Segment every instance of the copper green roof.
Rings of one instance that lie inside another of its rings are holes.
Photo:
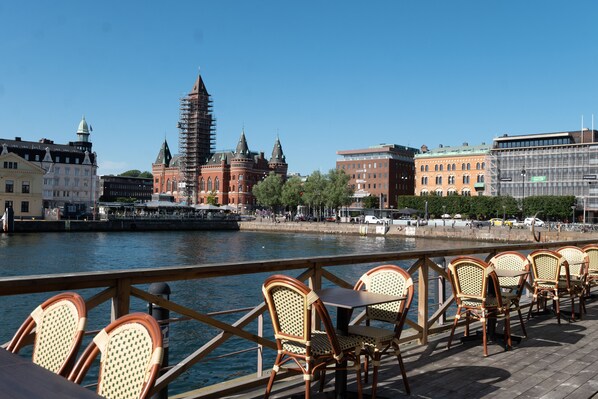
[[[416,154],[414,158],[430,158],[439,157],[454,156],[477,155],[484,155],[490,152],[492,145],[482,144],[483,145],[472,146],[468,145],[456,146],[448,147],[450,146],[444,146],[436,148],[424,153]]]

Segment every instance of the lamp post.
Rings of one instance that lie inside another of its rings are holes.
[[[241,188],[240,183],[240,179],[238,179],[237,184],[237,214],[240,214],[239,206],[241,205],[239,203],[240,199],[240,194]]]
[[[576,206],[574,205],[571,206],[572,212],[572,220],[571,222],[572,224],[575,223],[575,212]]]
[[[521,172],[522,180],[522,207],[521,205],[522,213],[522,218],[525,219],[524,203],[525,195],[525,183],[526,171],[524,167]]]
[[[444,205],[442,205],[443,213],[441,217],[442,217],[443,221],[443,226],[447,225],[446,224],[446,220],[445,216],[446,210],[446,206]]]

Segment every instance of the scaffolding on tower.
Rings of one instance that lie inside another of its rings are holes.
[[[201,165],[205,164],[215,149],[215,119],[212,113],[212,100],[203,83],[200,75],[191,93],[180,99],[180,117],[178,125],[179,131],[179,148],[181,155],[181,169],[184,185],[184,195],[187,199],[188,204],[198,203],[198,179]]]

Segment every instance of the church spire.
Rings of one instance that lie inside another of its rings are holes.
[[[163,164],[167,167],[169,167],[170,162],[172,158],[166,139],[165,139],[160,150],[155,162],[155,164]]]
[[[286,161],[285,155],[284,155],[282,147],[280,143],[279,137],[277,136],[272,153],[272,155],[269,161],[269,163],[285,163]]]
[[[234,158],[237,159],[248,159],[250,158],[250,154],[243,129],[242,133],[237,145]]]

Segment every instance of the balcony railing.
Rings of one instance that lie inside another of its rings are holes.
[[[486,246],[441,250],[426,250],[316,257],[247,262],[228,264],[212,264],[127,270],[10,277],[0,278],[0,297],[70,290],[80,291],[93,289],[94,294],[86,299],[89,314],[102,311],[101,303],[110,303],[111,319],[130,313],[132,299],[137,298],[169,310],[177,320],[193,320],[219,331],[208,342],[198,342],[196,347],[181,361],[168,367],[157,382],[156,391],[177,383],[182,374],[201,361],[207,359],[224,362],[231,361],[227,356],[213,353],[232,337],[247,341],[250,349],[241,349],[237,353],[255,349],[258,353],[255,370],[257,377],[236,381],[221,388],[206,389],[202,386],[192,387],[200,390],[177,396],[192,398],[220,397],[239,392],[266,382],[262,375],[263,354],[267,349],[276,350],[272,337],[263,335],[263,316],[267,311],[265,304],[261,303],[256,306],[242,309],[202,311],[199,305],[204,303],[201,291],[197,292],[196,306],[192,307],[152,294],[142,287],[150,283],[201,280],[217,277],[239,276],[260,273],[279,273],[290,274],[307,283],[314,289],[320,289],[324,281],[344,287],[352,287],[353,283],[338,276],[344,266],[363,264],[376,264],[392,262],[412,263],[408,270],[415,280],[415,306],[410,311],[407,330],[402,334],[402,342],[417,341],[421,344],[426,344],[430,336],[450,328],[445,322],[449,308],[454,301],[446,284],[447,275],[444,267],[433,260],[464,255],[488,257],[504,251],[528,251],[543,248],[556,248],[566,245],[586,245],[597,240],[561,242]],[[225,322],[216,317],[225,313],[232,314],[236,312],[242,314],[235,322]],[[246,327],[252,323],[258,325],[257,332],[249,331]],[[8,309],[4,309],[5,317],[18,317]]]

